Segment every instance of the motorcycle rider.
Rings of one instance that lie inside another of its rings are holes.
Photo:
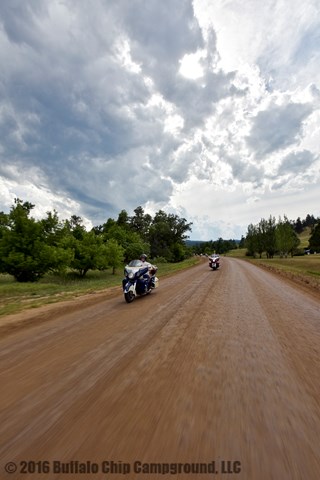
[[[147,255],[143,253],[140,255],[140,259],[143,264],[144,267],[148,266],[148,269],[151,265],[152,266],[149,262],[145,261],[147,260]]]
[[[148,267],[148,272],[144,275],[143,279],[144,278],[146,282],[146,290],[150,290],[154,286],[155,278],[154,279],[155,273],[156,273],[158,268],[154,265],[153,265],[149,262],[147,262],[147,255],[143,253],[143,254],[140,255],[140,259],[143,267]]]

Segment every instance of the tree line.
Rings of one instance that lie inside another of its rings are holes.
[[[192,246],[192,250],[193,250],[195,254],[207,254],[209,255],[215,253],[220,254],[224,254],[233,249],[237,249],[239,242],[233,239],[225,240],[221,237],[219,237],[218,240],[212,240],[205,242],[200,242]]]
[[[81,217],[73,215],[68,220],[60,220],[56,211],[46,213],[46,217],[38,220],[30,216],[35,205],[16,198],[9,213],[0,212],[0,272],[12,275],[19,282],[36,281],[49,272],[62,273],[72,270],[83,278],[89,270],[104,270],[111,267],[114,274],[117,267],[145,253],[156,262],[179,262],[195,253],[217,253],[222,254],[239,247],[246,247],[248,256],[261,256],[265,252],[268,258],[272,258],[276,253],[282,256],[293,255],[299,253],[299,239],[297,235],[307,227],[312,228],[308,246],[313,251],[320,251],[320,220],[310,214],[303,220],[290,221],[286,216],[277,220],[271,216],[267,219],[261,219],[257,225],[249,224],[246,236],[239,241],[219,239],[215,241],[203,242],[188,248],[186,241],[193,225],[184,218],[159,210],[153,217],[140,206],[136,208],[132,217],[124,209],[119,213],[117,219],[108,218],[105,223],[94,227],[88,232]]]
[[[313,215],[307,215],[306,219],[302,220],[298,217],[297,221],[290,221],[286,215],[279,217],[278,222],[272,215],[267,219],[261,219],[258,224],[250,224],[248,227],[246,237],[241,240],[240,245],[246,247],[248,256],[258,256],[261,258],[263,253],[266,253],[267,258],[273,258],[276,253],[283,257],[292,256],[304,252],[298,249],[300,242],[298,235],[307,227],[311,227],[311,235],[309,241],[309,248],[320,251],[320,221],[316,219]]]
[[[29,202],[15,199],[9,213],[0,212],[0,273],[12,274],[18,282],[37,281],[49,272],[62,273],[70,269],[78,273],[80,277],[84,277],[89,270],[104,270],[111,267],[114,272],[122,264],[145,253],[156,261],[180,262],[192,254],[185,244],[187,232],[191,230],[192,223],[188,223],[186,219],[173,214],[168,214],[160,210],[153,216],[146,214],[141,206],[136,208],[132,217],[123,209],[119,214],[117,220],[110,218],[103,224],[95,227],[88,231],[85,227],[81,217],[73,215],[68,220],[60,220],[56,211],[48,212],[44,218],[37,220],[31,216],[34,205]]]
[[[296,233],[298,234],[302,233],[304,229],[309,227],[313,229],[319,221],[314,216],[314,215],[307,214],[306,218],[302,220],[299,216],[296,221],[291,222]]]

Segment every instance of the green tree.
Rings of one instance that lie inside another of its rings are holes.
[[[303,225],[300,217],[298,217],[294,225],[294,229],[297,234],[301,234],[303,231]]]
[[[173,262],[180,262],[184,260],[188,255],[186,247],[180,243],[174,243],[171,248],[172,258]]]
[[[73,259],[74,255],[72,249],[66,247],[66,238],[69,232],[69,229],[66,221],[59,221],[58,215],[56,211],[52,212],[47,212],[47,217],[46,217],[40,221],[42,225],[44,232],[44,237],[46,244],[50,246],[55,247],[55,253],[60,255],[63,261],[58,262],[55,268],[50,268],[57,273],[65,272],[68,267]]]
[[[129,223],[130,219],[126,210],[123,210],[119,213],[118,218],[116,222],[117,224],[118,225],[125,228],[129,228]]]
[[[245,248],[245,236],[243,235],[242,234],[239,245],[238,246],[239,249]]]
[[[307,215],[305,219],[302,223],[304,227],[312,227],[317,223],[315,217],[313,215],[307,214]]]
[[[258,227],[252,224],[251,223],[248,227],[245,241],[245,245],[247,250],[247,255],[255,257],[256,253],[258,252],[259,246],[259,236]]]
[[[7,217],[7,225],[2,228],[2,234],[0,240],[0,271],[13,275],[16,280],[20,282],[31,282],[39,280],[46,273],[51,270],[59,269],[66,264],[69,258],[69,253],[55,243],[48,242],[48,232],[45,227],[50,224],[52,215],[48,214],[47,218],[42,221],[37,221],[29,215],[34,207],[30,202],[23,202],[19,199],[15,199],[14,203]],[[54,226],[52,226],[50,235],[54,235]]]
[[[121,226],[120,226],[116,223],[113,224],[115,225],[110,226],[104,236],[105,241],[112,239],[116,240],[118,244],[124,247],[125,247],[128,241],[128,236],[129,238],[130,234],[127,229]]]
[[[1,238],[3,233],[8,227],[9,218],[8,214],[3,213],[5,212],[0,212],[0,238]]]
[[[143,241],[140,235],[136,232],[126,227],[121,226],[116,223],[110,227],[107,232],[104,236],[105,241],[114,240],[124,249],[124,257],[125,261],[129,261],[135,258],[138,258],[142,252],[149,254],[150,249],[149,244]]]
[[[102,235],[96,235],[94,230],[87,232],[80,217],[76,217],[76,222],[72,221],[67,221],[66,224],[69,231],[64,240],[64,247],[69,250],[71,249],[73,253],[73,258],[70,263],[70,267],[79,273],[80,277],[84,277],[89,270],[102,270],[107,268],[108,264],[106,250]]]
[[[104,234],[108,233],[109,229],[115,225],[116,225],[116,221],[114,219],[110,218],[104,224],[97,226],[93,227],[92,232],[93,230],[96,235]]]
[[[74,258],[70,264],[71,268],[77,271],[81,277],[84,277],[89,270],[105,270],[108,266],[108,262],[106,248],[101,238],[95,236],[93,232],[85,232],[81,240],[75,239],[75,243],[73,244],[74,254]]]
[[[309,240],[309,248],[317,252],[320,252],[320,222],[318,223],[317,223],[313,229],[312,233]]]
[[[283,221],[280,216],[275,230],[276,244],[281,257],[286,256],[290,253],[293,255],[294,251],[297,247],[299,245],[300,241],[297,236],[292,225],[285,215]]]
[[[80,216],[72,215],[70,219],[65,221],[65,230],[71,232],[74,238],[79,239],[81,240],[85,231],[86,231],[85,227],[84,227],[82,218]]]
[[[276,219],[270,215],[269,219],[264,221],[264,244],[265,250],[267,254],[267,258],[273,258],[275,253],[277,249],[276,244]]]
[[[134,211],[134,215],[131,217],[129,222],[131,230],[139,234],[143,241],[147,241],[148,239],[149,229],[151,225],[152,221],[152,219],[151,215],[147,214],[144,213],[144,209],[140,206],[138,206]]]
[[[116,272],[116,268],[123,264],[124,256],[124,251],[123,247],[120,246],[115,239],[111,239],[106,242],[105,248],[107,260],[108,265],[112,267],[112,273],[115,274]]]
[[[127,244],[124,251],[124,259],[127,263],[128,262],[133,259],[139,258],[142,253],[149,255],[150,249],[150,248],[149,244],[142,241],[139,236],[136,237],[138,237],[135,242],[134,237],[132,237],[131,242],[127,243]]]
[[[257,226],[256,232],[257,236],[256,238],[257,254],[258,252],[260,258],[262,257],[262,253],[267,250],[267,241],[268,227],[268,223],[265,219],[261,219],[258,225]]]
[[[276,222],[275,217],[270,216],[268,220],[262,218],[257,225],[249,224],[245,242],[247,250],[247,255],[252,256],[256,256],[258,253],[261,259],[263,252],[266,252],[268,258],[273,258],[273,257],[277,250],[276,237]]]
[[[169,224],[165,220],[161,220],[158,218],[154,222],[149,231],[150,253],[152,258],[159,257],[164,257],[169,261],[173,261],[173,255],[170,248],[172,241],[170,229]]]
[[[185,246],[185,241],[188,237],[187,232],[191,230],[192,223],[187,223],[186,219],[173,214],[167,214],[160,209],[155,215],[149,230],[148,238],[149,238],[151,257],[163,257],[170,261],[176,261],[177,255],[177,245]],[[179,249],[178,257],[181,258],[182,249]]]

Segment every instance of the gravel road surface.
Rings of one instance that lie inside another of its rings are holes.
[[[119,287],[113,295],[71,304],[72,308],[47,307],[46,313],[36,321],[37,311],[23,313],[26,321],[5,334],[0,342],[0,440],[0,478],[14,480],[75,480],[161,479],[316,480],[320,479],[320,299],[268,272],[238,259],[222,258],[220,271],[211,271],[206,262],[170,277],[160,279],[159,289],[127,305]]]

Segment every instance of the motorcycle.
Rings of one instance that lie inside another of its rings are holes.
[[[143,266],[143,263],[139,260],[133,260],[125,267],[124,272],[125,277],[122,282],[123,291],[125,299],[127,303],[131,303],[135,298],[138,294],[140,296],[150,294],[153,289],[158,287],[159,280],[155,275],[157,268],[153,267],[149,270],[148,266]]]
[[[219,255],[213,254],[213,255],[209,257],[209,268],[210,266],[213,270],[217,270],[219,268],[220,264],[220,259]]]

